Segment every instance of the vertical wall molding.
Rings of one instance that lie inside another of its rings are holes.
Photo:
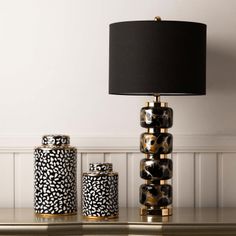
[[[128,164],[128,159],[129,153],[124,154],[126,155],[126,194],[127,192],[126,196],[126,200],[125,207],[128,207],[128,193],[129,189],[128,182],[128,171],[129,173]]]
[[[200,154],[198,153],[194,153],[194,207],[201,207],[201,192],[202,188],[201,183],[202,183],[201,172],[201,161]]]
[[[127,183],[128,187],[127,198],[128,199],[127,203],[128,207],[134,207],[139,206],[139,189],[140,185],[144,183],[143,179],[140,178],[140,160],[144,158],[144,155],[141,153],[130,153],[128,156],[128,167],[127,165],[128,170],[128,174]]]
[[[215,207],[236,206],[236,201],[235,197],[236,191],[233,187],[236,177],[236,153],[189,153],[187,152],[179,153],[173,152],[172,157],[174,167],[173,172],[173,207]],[[122,153],[104,153],[98,152],[96,153],[78,153],[77,166],[78,198],[78,206],[81,207],[81,181],[82,173],[89,171],[89,163],[100,162],[111,162],[115,171],[119,172],[119,205],[122,207],[135,207],[139,206],[139,187],[143,182],[139,175],[139,162],[143,158],[143,154],[126,152]],[[13,207],[33,207],[33,153],[13,153],[11,154],[1,154],[4,158],[0,159],[3,168],[8,165],[8,169],[12,180],[8,185],[2,185],[2,192],[9,194],[5,198],[7,202],[6,206]]]
[[[0,153],[0,187],[1,191],[0,204],[0,208],[5,208],[3,207],[10,208],[14,207],[14,156],[15,155],[11,154]]]
[[[15,208],[15,203],[16,199],[15,192],[16,187],[15,178],[16,178],[15,175],[16,170],[15,163],[15,153],[11,154],[13,155],[13,168],[12,166],[13,170],[13,174],[12,172],[13,176],[13,184],[12,188],[13,194],[13,208]]]
[[[219,207],[223,207],[223,158],[222,153],[217,153],[217,206]]]
[[[222,153],[220,160],[220,171],[221,171],[219,175],[221,176],[220,181],[220,195],[219,193],[220,199],[220,206],[225,207],[236,207],[236,202],[235,198],[236,194],[235,181],[236,159],[236,153]]]
[[[183,136],[178,142],[172,155],[173,165],[173,207],[225,207],[236,206],[236,188],[234,188],[236,177],[236,138],[227,143],[229,140],[227,137],[219,139],[216,138],[210,141],[208,135],[202,139],[209,142],[203,146],[203,142],[194,143],[199,137],[190,136],[184,147],[183,143],[187,136]],[[144,183],[139,175],[139,171],[140,160],[144,158],[143,154],[139,152],[138,148],[134,144],[134,138],[122,140],[118,138],[104,139],[100,139],[94,138],[92,142],[88,145],[86,139],[80,140],[84,147],[78,149],[77,169],[78,193],[78,206],[81,207],[81,181],[82,173],[89,171],[89,163],[100,162],[112,162],[114,170],[119,173],[119,203],[121,207],[135,207],[140,206],[139,201],[139,186]],[[0,184],[2,194],[0,204],[1,207],[33,207],[33,148],[25,148],[22,143],[22,147],[4,147],[0,146]],[[5,179],[8,179],[8,184],[5,183]],[[104,145],[107,140],[107,146]],[[235,146],[232,146],[235,142]]]
[[[177,204],[178,207],[194,207],[194,198],[195,200],[194,191],[195,188],[194,183],[194,171],[195,173],[194,166],[194,153],[177,153],[178,167],[177,165],[178,171],[178,182],[176,182],[178,195]]]
[[[127,173],[128,169],[127,162],[127,158],[126,153],[112,153],[108,154],[105,154],[105,158],[104,161],[107,162],[113,163],[113,170],[114,172],[118,172],[119,178],[118,187],[119,185],[119,206],[124,207],[126,207],[127,203],[127,183],[128,185],[127,178]]]
[[[33,159],[33,153],[15,153],[15,181],[14,179],[15,185],[15,207],[32,207],[33,205],[33,188],[34,178],[33,174],[34,170]]]
[[[195,206],[198,207],[216,207],[217,205],[217,194],[218,184],[217,177],[218,179],[217,172],[217,165],[218,167],[217,160],[217,154],[215,153],[196,153],[195,156],[196,165],[195,166],[195,191],[196,189],[195,196]]]

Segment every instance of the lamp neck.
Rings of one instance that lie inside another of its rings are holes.
[[[160,103],[160,95],[158,94],[154,94],[154,102]]]
[[[168,107],[168,103],[166,102],[161,102],[160,95],[161,94],[153,94],[154,98],[154,101],[152,102],[147,102],[146,106],[149,107]]]

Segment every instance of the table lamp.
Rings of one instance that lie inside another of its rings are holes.
[[[206,95],[206,25],[201,23],[180,21],[162,21],[159,16],[152,21],[137,21],[121,22],[110,24],[109,67],[109,94],[126,95],[154,95],[154,102],[148,102],[146,106],[141,109],[140,116],[140,125],[148,130],[140,135],[140,151],[146,155],[146,158],[142,159],[140,163],[140,177],[144,179],[145,183],[140,186],[140,202],[143,206],[140,209],[140,215],[156,215],[167,216],[172,215],[172,187],[171,183],[173,164],[169,154],[172,152],[173,142],[173,137],[168,131],[173,122],[173,110],[167,106],[167,103],[160,101],[160,96],[173,96]]]

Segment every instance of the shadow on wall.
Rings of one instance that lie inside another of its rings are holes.
[[[216,92],[220,95],[220,94],[231,93],[235,93],[236,89],[236,50],[229,51],[221,48],[213,47],[212,48],[208,48],[207,53],[207,91]]]

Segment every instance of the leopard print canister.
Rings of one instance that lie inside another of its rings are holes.
[[[91,163],[90,166],[90,172],[86,173],[83,173],[82,182],[82,212],[84,217],[89,218],[114,218],[118,216],[119,209],[118,202],[118,173],[112,171],[112,163]]]
[[[68,136],[64,135],[44,135],[43,138],[43,146],[35,148],[34,155],[34,207],[35,213],[40,214],[45,214],[56,215],[75,214],[77,211],[77,200],[76,167],[77,157],[75,148],[69,146],[69,140]]]

